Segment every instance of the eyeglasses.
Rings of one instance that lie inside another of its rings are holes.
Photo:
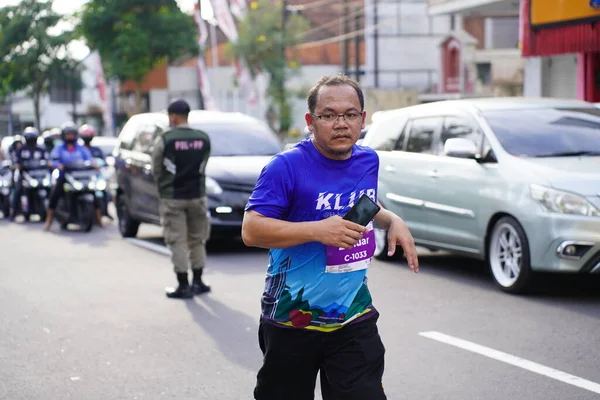
[[[312,115],[316,117],[325,122],[331,123],[336,121],[341,117],[347,122],[355,122],[359,120],[362,115],[362,113],[350,112],[351,113],[337,114],[327,114],[319,115],[312,113]]]

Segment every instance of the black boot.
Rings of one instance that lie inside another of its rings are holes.
[[[194,269],[193,272],[193,277],[192,290],[193,294],[198,295],[205,293],[210,292],[211,290],[210,286],[206,285],[202,280],[203,267],[199,269]]]
[[[188,273],[177,273],[177,277],[179,285],[176,289],[172,287],[166,288],[166,296],[169,298],[174,298],[178,299],[187,298],[192,298],[194,294],[191,289],[189,285],[188,278]]]

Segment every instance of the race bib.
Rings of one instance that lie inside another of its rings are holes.
[[[367,226],[368,230],[352,249],[347,249],[330,246],[326,246],[327,258],[326,273],[344,273],[367,269],[371,263],[371,259],[374,254],[376,246],[372,222]]]

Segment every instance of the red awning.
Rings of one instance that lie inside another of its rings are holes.
[[[562,54],[585,52],[600,52],[600,22],[583,22],[570,25],[565,25],[553,27],[545,27],[536,29],[531,27],[529,10],[531,0],[524,0],[522,3],[521,16],[522,42],[522,55],[526,57],[531,56],[546,56]]]

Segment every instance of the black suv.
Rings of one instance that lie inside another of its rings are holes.
[[[189,126],[205,131],[211,139],[211,154],[206,169],[206,185],[211,217],[211,238],[220,237],[236,237],[240,235],[245,204],[254,187],[262,169],[273,156],[281,151],[283,147],[282,143],[266,124],[255,118],[238,113],[207,111],[192,111],[189,116]],[[169,128],[167,113],[146,113],[136,115],[129,119],[119,135],[118,142],[113,154],[115,158],[116,191],[115,196],[120,231],[123,237],[135,237],[140,223],[160,224],[158,192],[152,176],[151,157],[155,138]]]

